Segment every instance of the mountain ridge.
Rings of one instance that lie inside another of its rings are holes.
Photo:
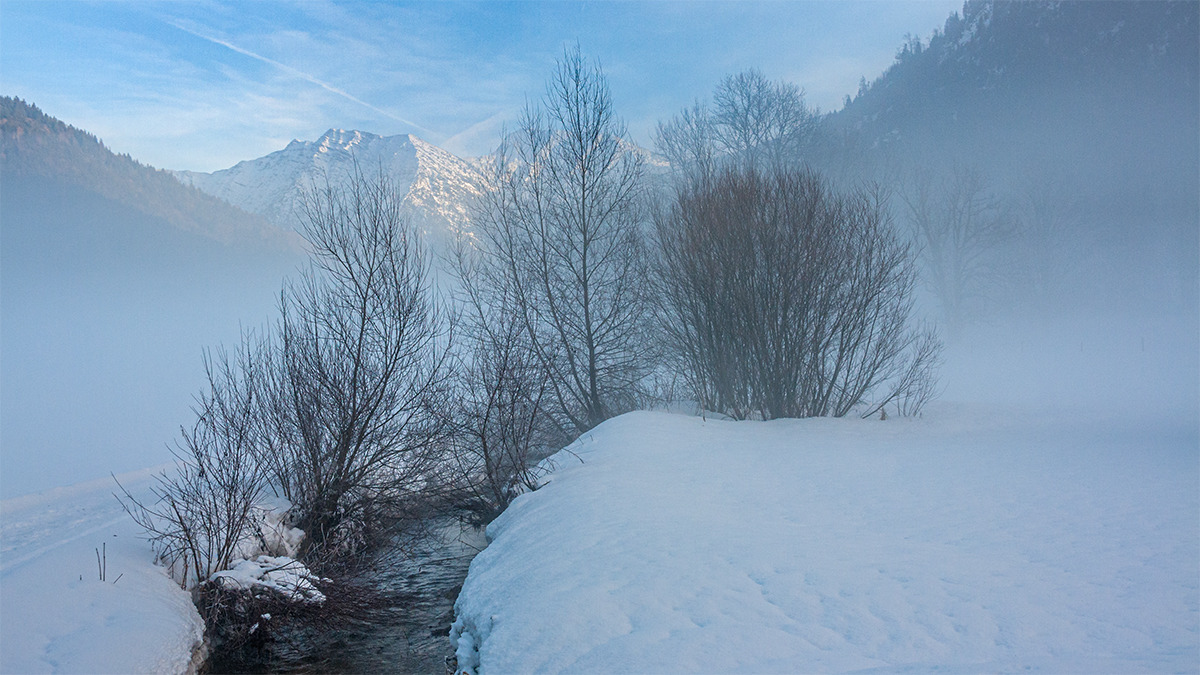
[[[359,130],[331,128],[314,141],[293,140],[282,149],[258,158],[245,160],[229,168],[209,173],[185,171],[174,172],[181,181],[265,218],[279,226],[297,231],[301,229],[295,207],[307,190],[329,179],[336,181],[358,168],[368,175],[378,170],[387,173],[405,195],[405,203],[418,227],[435,240],[454,236],[466,223],[468,203],[482,193],[485,178],[477,165],[410,134],[383,136]]]
[[[302,245],[300,239],[262,219],[193,187],[181,184],[171,172],[150,167],[125,154],[119,155],[108,149],[98,137],[46,114],[35,105],[13,97],[0,97],[0,169],[9,177],[43,177],[73,185],[110,198],[148,216],[161,219],[173,227],[226,245],[251,244],[273,250],[298,251]]]

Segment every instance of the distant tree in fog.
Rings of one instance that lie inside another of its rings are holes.
[[[922,274],[927,286],[935,297],[947,322],[953,327],[958,327],[994,299],[998,288],[1007,279],[1001,264],[1002,246],[1011,241],[1015,233],[1016,219],[1011,207],[995,195],[980,171],[972,167],[958,166],[942,179],[927,171],[913,171],[901,194],[912,236],[919,253]]]
[[[655,138],[657,152],[667,159],[677,180],[685,183],[703,179],[715,173],[720,151],[717,145],[713,120],[707,106],[697,100],[691,108],[686,108],[668,121],[658,123]]]
[[[818,113],[806,105],[802,91],[794,84],[782,81],[770,81],[760,71],[752,69],[724,78],[714,92],[711,108],[699,102],[667,121],[659,123],[655,137],[657,150],[670,162],[673,171],[685,179],[713,174],[720,165],[729,163],[767,170],[771,167],[797,165],[816,128]]]
[[[701,407],[741,418],[871,415],[894,403],[900,413],[914,414],[933,392],[933,374],[941,344],[932,330],[912,326],[910,318],[916,272],[911,248],[894,234],[881,193],[862,190],[839,195],[817,174],[779,167],[768,169],[727,167],[710,180],[698,180],[679,190],[672,205],[656,216],[658,255],[656,285],[672,365],[685,378]]]
[[[713,97],[713,114],[716,136],[725,150],[743,164],[765,168],[797,162],[804,143],[812,132],[816,122],[816,113],[805,104],[803,94],[797,85],[783,81],[769,81],[760,71],[752,69],[726,78],[718,85]]]
[[[1070,252],[1081,251],[1081,242],[1071,240],[1079,236],[1079,199],[1060,181],[1045,175],[1034,179],[1030,178],[1019,194],[1017,209],[1019,245],[1014,254],[1023,263],[1024,289],[1035,296],[1059,289],[1068,273],[1079,261],[1072,259]]]
[[[645,336],[647,298],[644,242],[643,159],[626,139],[625,127],[615,115],[607,83],[598,66],[586,62],[577,48],[560,59],[541,104],[528,106],[514,132],[507,134],[491,165],[494,189],[481,200],[474,216],[490,277],[507,290],[548,384],[549,409],[560,426],[576,436],[608,418],[638,406],[640,385],[649,367],[649,346]]]

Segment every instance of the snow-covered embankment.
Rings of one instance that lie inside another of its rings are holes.
[[[204,626],[190,597],[153,562],[154,555],[142,532],[112,495],[117,488],[111,476],[90,482],[0,502],[0,673],[185,673],[195,669],[201,656]],[[121,476],[121,481],[133,494],[143,497],[159,467]]]
[[[544,488],[520,498],[488,528],[491,544],[475,558],[457,604],[452,639],[457,642],[460,672],[788,672],[932,669],[983,671],[1025,670],[1113,672],[1196,670],[1200,663],[1200,482],[1196,430],[1190,426],[1143,428],[1097,417],[1005,416],[939,406],[923,420],[792,420],[736,423],[651,413],[632,413],[605,423],[551,459],[557,467]]]

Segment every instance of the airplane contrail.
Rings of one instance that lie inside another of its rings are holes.
[[[416,123],[396,115],[360,99],[347,92],[317,78],[285,64],[263,56],[218,38],[198,32],[179,23],[169,20],[165,22],[182,31],[204,40],[224,47],[238,53],[271,65],[293,76],[304,80],[335,94],[385,116],[408,125],[438,138],[442,137],[440,133],[424,127]]]
[[[508,109],[496,113],[456,133],[439,144],[445,149],[449,149],[463,139],[469,140],[473,134],[484,132],[492,136],[498,136],[497,124],[509,118],[515,118],[520,110]]]

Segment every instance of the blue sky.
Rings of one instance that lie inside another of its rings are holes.
[[[556,58],[577,41],[585,55],[601,61],[617,107],[635,141],[649,146],[654,124],[698,98],[705,99],[723,76],[752,67],[805,88],[810,104],[835,110],[863,76],[873,79],[889,65],[907,33],[926,38],[962,5],[960,0],[799,2],[420,2],[416,3],[270,2],[59,2],[4,0],[0,5],[0,93],[24,98],[56,117],[98,135],[111,149],[158,167],[212,171],[280,149],[292,139],[314,139],[330,127],[351,128],[382,134],[412,133],[464,156],[483,154],[494,148],[504,123],[513,121],[526,101],[540,97]]]

